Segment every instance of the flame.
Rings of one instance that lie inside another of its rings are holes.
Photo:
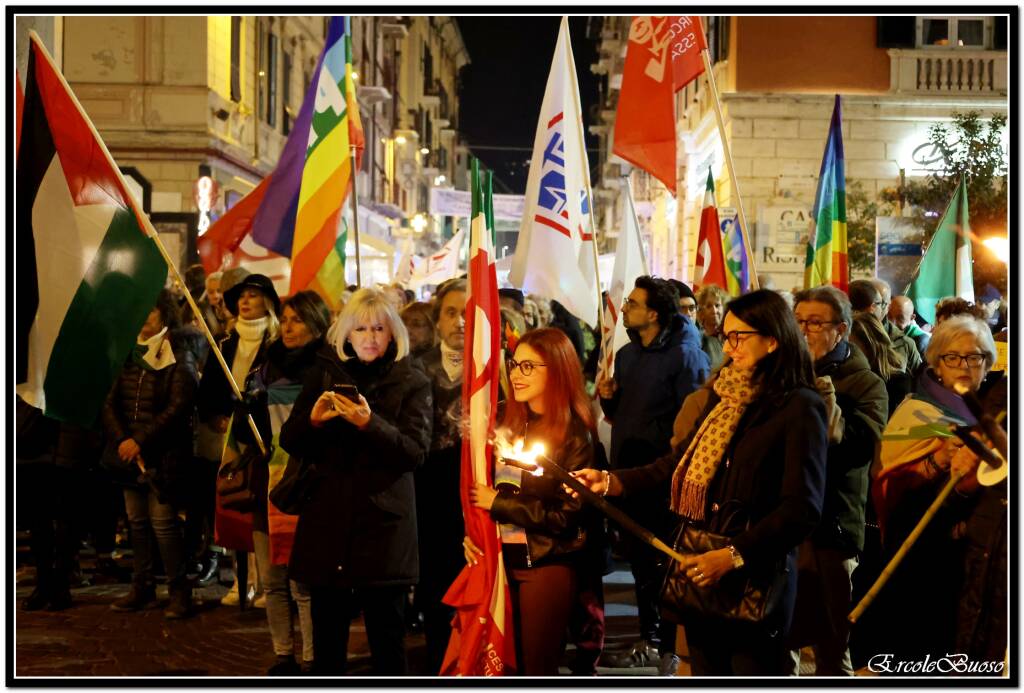
[[[543,473],[543,468],[537,463],[536,459],[547,451],[543,443],[535,442],[529,450],[525,450],[525,442],[521,437],[510,443],[506,438],[498,436],[495,441],[495,445],[501,458],[511,459],[533,468],[529,473],[540,477]]]

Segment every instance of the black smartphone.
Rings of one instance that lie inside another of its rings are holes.
[[[359,403],[359,392],[357,386],[352,384],[335,384],[330,387],[332,392],[345,397],[354,403]]]

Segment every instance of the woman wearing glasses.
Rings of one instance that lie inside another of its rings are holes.
[[[589,513],[585,513],[581,501],[564,494],[558,481],[548,476],[536,476],[505,464],[500,459],[495,462],[495,489],[479,484],[469,494],[474,505],[487,511],[499,525],[514,611],[519,674],[555,677],[565,646],[563,641],[580,576],[588,534],[586,527]],[[596,430],[576,351],[564,333],[551,327],[523,334],[508,365],[512,396],[507,402],[498,433],[512,439],[523,439],[527,451],[538,441],[544,445],[551,460],[569,472],[594,465]],[[467,536],[464,541],[466,561],[475,565],[481,552]]]
[[[901,545],[953,472],[968,472],[923,534],[882,594],[886,601],[871,608],[886,609],[899,617],[890,619],[891,649],[877,650],[896,654],[895,658],[965,652],[957,638],[977,635],[982,630],[957,628],[957,612],[963,583],[965,550],[970,552],[972,545],[1002,541],[1001,551],[981,551],[989,568],[1001,565],[1005,582],[1005,523],[996,522],[988,536],[973,538],[969,517],[979,489],[976,472],[980,459],[951,434],[941,416],[973,423],[975,419],[956,390],[959,386],[976,393],[997,357],[991,333],[984,322],[967,314],[948,318],[935,328],[926,355],[928,367],[918,380],[917,391],[896,409],[883,435],[879,456],[872,470],[872,495],[878,512],[884,549],[890,557]],[[1006,618],[1005,589],[1001,605],[989,605],[984,612]],[[1005,641],[1005,619],[1001,632],[986,631],[985,636]],[[985,617],[977,600],[971,605],[975,620]]]
[[[782,675],[785,651],[784,636],[791,620],[796,588],[796,547],[809,535],[820,517],[824,490],[826,443],[826,412],[821,397],[816,393],[810,355],[793,315],[783,298],[771,290],[758,290],[731,300],[723,322],[725,362],[709,384],[688,397],[682,408],[696,412],[688,431],[671,452],[650,465],[608,473],[586,468],[577,474],[596,493],[614,496],[652,495],[670,484],[672,510],[696,526],[733,538],[729,547],[700,554],[686,566],[686,574],[699,588],[714,589],[725,574],[738,570],[763,579],[787,572],[780,606],[760,624],[740,623],[706,613],[687,613],[683,619],[693,675]]]

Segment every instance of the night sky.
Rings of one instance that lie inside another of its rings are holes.
[[[492,16],[456,18],[471,61],[461,74],[459,131],[462,139],[486,167],[495,172],[495,193],[524,193],[537,123],[562,17]],[[588,116],[591,106],[598,100],[598,77],[589,70],[598,57],[596,40],[587,39],[587,27],[590,17],[569,17],[569,27],[580,92],[585,128],[592,124]],[[586,132],[589,161],[593,178],[597,161],[598,138]],[[487,147],[514,147],[521,151],[498,150]]]

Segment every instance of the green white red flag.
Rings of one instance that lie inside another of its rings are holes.
[[[510,673],[516,666],[512,608],[497,526],[487,512],[471,504],[468,491],[477,483],[493,487],[493,438],[498,397],[501,351],[499,333],[501,323],[494,249],[493,203],[490,173],[481,179],[478,160],[472,161],[472,218],[467,290],[462,411],[469,419],[470,434],[462,440],[460,495],[466,534],[484,553],[477,564],[465,566],[444,597],[443,602],[456,608],[451,637],[441,670],[442,675],[475,676],[498,676]]]
[[[703,204],[695,262],[694,288],[698,289],[709,285],[716,285],[727,291],[729,287],[726,272],[723,243],[715,198],[714,179],[709,168],[705,196]]]
[[[34,31],[30,39],[20,142],[17,156],[15,205],[16,339],[17,392],[28,402],[43,409],[48,417],[88,426],[93,423],[138,334],[165,283],[168,267],[152,236],[152,227],[126,188],[114,161]]]

